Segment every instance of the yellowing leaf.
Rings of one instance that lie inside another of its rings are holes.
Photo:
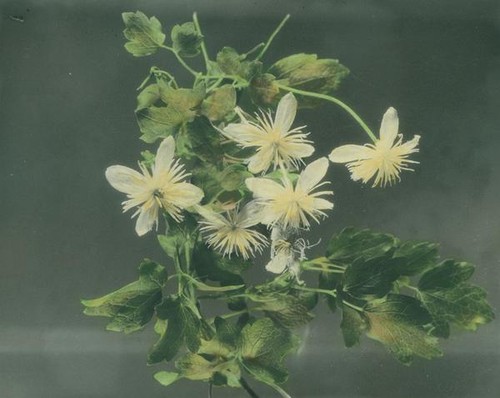
[[[161,23],[154,17],[149,18],[143,13],[139,11],[134,13],[130,12],[126,12],[122,14],[122,17],[126,27],[123,33],[125,37],[129,40],[125,45],[126,50],[133,55],[137,57],[150,55],[156,52],[158,48],[162,47],[165,39],[165,36],[162,31]]]

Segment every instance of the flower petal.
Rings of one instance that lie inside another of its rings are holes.
[[[285,189],[283,186],[274,181],[270,179],[264,178],[257,178],[246,178],[245,182],[249,190],[253,192],[254,197],[264,199],[271,199],[277,196],[282,194]]]
[[[287,153],[292,154],[294,159],[295,158],[302,158],[311,156],[314,153],[315,149],[312,145],[304,143],[287,143],[286,145]]]
[[[130,194],[134,194],[143,191],[145,186],[145,180],[144,176],[135,170],[124,166],[118,165],[114,165],[107,168],[105,172],[105,177],[112,187],[119,191],[123,193]]]
[[[253,125],[248,123],[231,123],[222,130],[222,133],[228,138],[234,141],[244,145],[250,144],[255,141],[260,139],[265,132]]]
[[[158,206],[156,203],[152,202],[141,207],[138,219],[137,220],[135,229],[138,236],[143,236],[152,229],[154,224],[157,223],[158,213]]]
[[[205,207],[201,206],[197,206],[196,209],[199,214],[206,220],[210,223],[214,225],[214,226],[221,227],[228,225],[228,223],[226,219],[221,215]]]
[[[328,169],[329,163],[327,157],[322,157],[309,164],[300,174],[296,186],[296,190],[301,190],[305,192],[311,191],[321,180],[325,175]]]
[[[279,101],[275,117],[274,123],[274,127],[280,130],[285,135],[289,130],[294,120],[296,115],[297,105],[297,101],[295,97],[292,93],[288,93]]]
[[[314,198],[313,201],[313,205],[314,209],[321,210],[329,210],[333,208],[334,207],[333,203],[321,198]]]
[[[165,195],[165,199],[176,206],[184,209],[193,206],[197,204],[201,201],[204,196],[204,192],[199,188],[192,184],[185,182],[181,182],[176,184],[169,190],[169,195]]]
[[[268,271],[276,274],[280,274],[285,271],[288,267],[292,265],[294,261],[293,256],[287,253],[279,253],[264,267]]]
[[[267,171],[271,165],[274,155],[275,154],[273,148],[270,146],[266,147],[263,147],[254,155],[249,159],[248,169],[252,174],[256,174]]]
[[[399,120],[397,112],[395,108],[391,107],[385,112],[382,120],[380,130],[380,140],[390,147],[394,142],[397,136],[399,127]]]
[[[175,150],[175,143],[174,138],[171,136],[164,139],[161,143],[158,149],[155,160],[154,170],[153,175],[163,171],[169,170],[171,165],[174,158]]]
[[[367,159],[373,156],[373,149],[366,146],[354,145],[350,144],[348,145],[344,145],[337,148],[333,149],[329,156],[330,161],[337,163],[346,163],[358,160],[362,160]]]
[[[260,222],[261,215],[263,205],[254,200],[246,204],[238,214],[237,219],[237,224],[242,228],[248,228],[257,224]]]

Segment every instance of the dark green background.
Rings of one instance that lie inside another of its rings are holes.
[[[168,53],[136,60],[123,50],[121,12],[139,10],[158,17],[165,27],[188,20],[193,11],[198,10],[211,54],[227,44],[243,52],[265,39],[286,12],[293,17],[275,42],[265,61],[270,62],[287,55],[303,51],[340,59],[353,72],[337,95],[354,106],[375,130],[389,105],[398,108],[405,137],[421,134],[420,164],[414,173],[404,173],[401,185],[379,191],[351,182],[344,167],[332,165],[329,173],[335,193],[335,208],[328,220],[310,234],[311,242],[351,225],[391,232],[403,238],[419,238],[442,242],[442,253],[478,264],[474,281],[488,289],[493,306],[500,307],[499,153],[500,149],[500,2],[479,0],[305,1],[176,0],[148,1],[10,1],[0,1],[0,392],[1,398],[206,397],[206,385],[181,381],[167,391],[152,380],[153,369],[145,367],[145,355],[155,336],[151,330],[129,336],[104,332],[104,320],[82,316],[79,298],[100,295],[135,279],[137,264],[145,255],[164,262],[153,235],[138,239],[128,214],[122,216],[120,206],[123,196],[112,189],[103,178],[106,166],[119,163],[133,167],[143,145],[134,118],[136,88],[152,64],[183,74]],[[303,350],[289,361],[291,376],[286,389],[295,397],[496,397],[500,391],[500,329],[497,320],[474,334],[456,333],[444,343],[445,357],[434,361],[417,360],[409,369],[399,364],[379,345],[364,338],[361,347],[347,350],[342,345],[338,317],[320,306],[317,317],[303,333],[306,338]],[[366,142],[366,136],[351,119],[331,104],[317,110],[299,112],[298,123],[308,125],[321,157],[340,144]],[[215,390],[215,397],[245,397],[243,391]],[[10,20],[9,15],[24,16],[24,24]],[[257,390],[267,397],[273,393],[257,386]],[[321,244],[310,255],[322,252]],[[256,267],[254,278],[264,271]]]

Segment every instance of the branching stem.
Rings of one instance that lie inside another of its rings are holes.
[[[207,51],[205,43],[204,38],[202,38],[201,44],[201,48],[207,72],[208,72],[210,63],[210,60]],[[196,11],[194,14],[193,12],[193,21],[196,29],[199,34],[203,37],[200,25],[198,19]]]
[[[273,32],[265,44],[263,48],[260,53],[259,53],[255,59],[257,61],[261,59],[264,55],[275,37],[283,27],[287,21],[290,17],[290,14],[287,14],[277,27]]]

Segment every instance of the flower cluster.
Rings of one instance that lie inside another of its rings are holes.
[[[274,119],[271,113],[262,111],[253,118],[236,109],[240,119],[239,123],[230,123],[220,129],[222,135],[244,149],[251,148],[255,152],[242,162],[254,176],[245,179],[245,186],[252,198],[235,204],[232,209],[222,214],[209,204],[201,204],[204,194],[200,188],[186,181],[189,175],[179,161],[175,159],[175,142],[172,136],[162,140],[151,168],[139,162],[140,173],[127,167],[115,165],[106,169],[106,178],[114,188],[126,194],[128,199],[122,203],[124,211],[137,208],[133,216],[137,216],[136,231],[139,236],[143,235],[158,225],[160,211],[167,213],[178,223],[183,217],[182,211],[186,210],[199,215],[199,227],[208,245],[228,257],[235,255],[247,259],[262,251],[271,241],[271,259],[265,268],[270,272],[279,273],[296,268],[297,251],[288,236],[297,236],[310,228],[311,221],[318,223],[334,205],[330,198],[334,192],[318,188],[328,185],[330,181],[324,181],[330,163],[326,157],[321,157],[307,164],[303,159],[312,156],[314,147],[303,131],[305,126],[292,128],[297,110],[297,100],[291,92],[280,99]],[[360,145],[345,145],[333,150],[328,158],[335,163],[346,163],[353,179],[366,183],[375,176],[373,186],[384,186],[398,179],[401,170],[408,169],[407,164],[416,162],[407,159],[410,154],[417,151],[419,136],[415,136],[410,142],[402,143],[402,136],[398,134],[398,117],[395,108],[389,108],[383,118],[379,138],[374,144]],[[270,234],[256,229],[259,223],[266,226]],[[302,247],[300,257],[305,257]],[[269,168],[275,171],[268,175]]]

